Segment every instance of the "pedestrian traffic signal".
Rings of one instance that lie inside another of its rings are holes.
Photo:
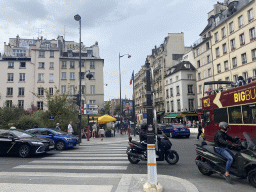
[[[73,103],[77,105],[79,105],[80,101],[80,95],[79,94],[75,94],[74,96],[73,94]]]

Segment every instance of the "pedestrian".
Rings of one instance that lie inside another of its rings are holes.
[[[91,127],[93,128],[92,133],[92,137],[95,138],[96,131],[97,127],[95,122],[94,125]]]
[[[57,122],[55,130],[56,129],[58,131],[60,131],[59,122],[58,124]]]
[[[126,131],[128,130],[128,124],[126,120],[124,123],[124,131],[126,135]]]
[[[202,127],[201,122],[199,122],[198,129],[197,141],[198,139],[199,141],[199,137],[201,136],[202,131]]]
[[[73,134],[72,122],[71,120],[68,126],[68,134]]]

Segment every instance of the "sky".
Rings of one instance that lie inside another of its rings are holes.
[[[199,35],[207,25],[208,13],[213,9],[213,5],[217,3],[217,0],[123,0],[0,0],[0,52],[3,52],[4,42],[8,42],[10,38],[15,38],[18,33],[21,38],[37,38],[40,31],[40,36],[49,39],[56,39],[58,35],[64,36],[64,27],[65,29],[65,40],[79,42],[79,22],[74,20],[74,15],[79,14],[81,18],[82,31],[81,40],[85,46],[91,46],[97,41],[99,46],[100,56],[104,61],[104,101],[116,98],[120,98],[119,61],[119,53],[126,56],[120,58],[121,74],[122,98],[132,99],[133,90],[130,80],[134,69],[135,75],[145,63],[146,56],[151,54],[152,50],[155,46],[159,47],[164,42],[164,38],[168,36],[168,33],[184,33],[185,46],[191,46],[194,42],[200,38]],[[130,59],[124,54],[131,54]]]

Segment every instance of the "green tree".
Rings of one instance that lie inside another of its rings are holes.
[[[111,101],[107,101],[104,107],[105,111],[106,114],[110,115],[110,107]]]
[[[115,107],[114,111],[114,115],[117,115],[118,114],[119,116],[120,112],[120,104],[117,104]]]

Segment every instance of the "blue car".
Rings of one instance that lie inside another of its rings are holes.
[[[188,138],[190,137],[190,132],[189,128],[188,128],[185,126],[181,124],[170,124],[172,125],[167,125],[167,126],[163,128],[163,132],[168,136],[173,138],[176,137],[180,136],[184,136]]]
[[[67,133],[48,128],[33,128],[35,129],[31,129],[25,130],[28,132],[38,137],[43,137],[51,139],[55,142],[55,149],[60,150],[62,150],[68,148],[72,148],[78,144],[78,139],[76,136],[67,134]]]

